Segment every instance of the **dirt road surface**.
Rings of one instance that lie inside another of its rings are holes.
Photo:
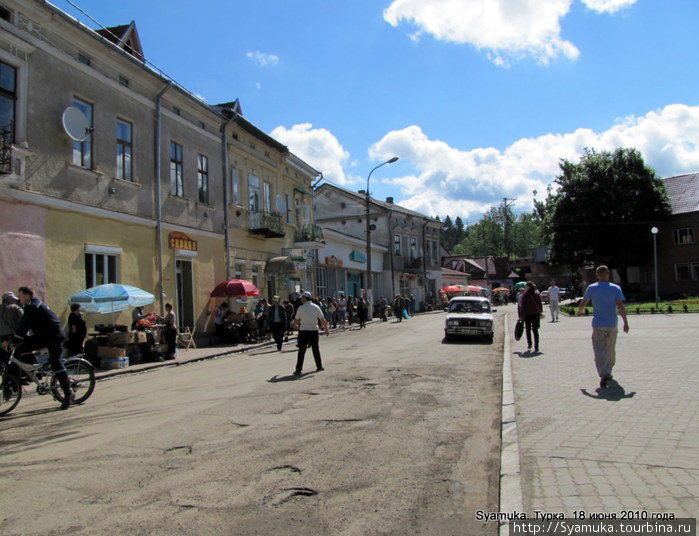
[[[86,404],[61,412],[49,397],[26,397],[11,415],[0,420],[0,534],[7,535],[396,535],[447,535],[497,534],[497,523],[484,526],[473,517],[476,510],[497,511],[500,438],[502,331],[497,332],[494,345],[478,342],[442,343],[443,314],[428,314],[400,323],[373,323],[363,330],[352,330],[320,338],[326,371],[317,373],[309,352],[303,377],[292,377],[297,348],[289,342],[281,352],[269,349],[99,382],[94,395]]]

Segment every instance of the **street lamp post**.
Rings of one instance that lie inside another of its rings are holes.
[[[659,231],[658,227],[651,227],[651,232],[653,237],[654,251],[654,275],[655,297],[655,303],[656,311],[658,308],[659,297],[658,292],[658,268],[657,245],[657,235]]]
[[[378,165],[371,170],[367,178],[367,184],[365,194],[365,209],[366,231],[366,265],[365,298],[367,301],[367,312],[369,320],[373,318],[373,299],[372,292],[371,241],[370,204],[369,181],[373,172],[384,165],[393,163],[397,161],[399,157],[392,157],[392,158]]]

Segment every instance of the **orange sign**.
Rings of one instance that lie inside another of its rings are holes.
[[[179,232],[173,232],[168,235],[169,247],[171,249],[178,249],[196,252],[197,250],[197,242],[189,238],[186,234]]]
[[[326,257],[325,260],[327,265],[331,265],[340,266],[344,265],[342,260],[337,258],[333,255],[334,256]]]

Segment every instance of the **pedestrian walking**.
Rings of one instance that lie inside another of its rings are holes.
[[[313,303],[311,293],[306,291],[301,294],[302,305],[297,310],[294,320],[294,324],[298,332],[298,351],[296,367],[293,374],[299,377],[302,373],[304,360],[307,347],[310,346],[312,350],[317,372],[324,370],[319,347],[319,323],[323,327],[325,335],[329,336],[329,330],[328,325],[319,306]]]
[[[536,285],[530,280],[526,285],[525,290],[522,294],[519,309],[519,318],[524,320],[528,351],[532,350],[532,341],[534,344],[534,351],[539,353],[539,336],[540,320],[543,316],[543,307],[540,295],[536,288]]]
[[[549,302],[549,307],[551,315],[551,322],[558,322],[559,318],[559,310],[560,288],[556,285],[555,280],[551,280],[550,285],[547,290],[548,294]]]
[[[338,322],[344,329],[346,320],[347,310],[347,300],[343,294],[339,294],[337,301],[338,309]]]
[[[176,359],[178,327],[176,316],[173,310],[173,307],[171,303],[165,303],[165,316],[156,315],[160,321],[164,322],[165,326],[165,339],[167,346],[168,359]]]
[[[292,322],[294,317],[295,309],[294,305],[288,300],[284,300],[283,305],[285,309],[286,315],[286,331],[285,335],[284,342],[288,342],[289,335],[293,335],[293,329]]]
[[[386,299],[382,294],[379,299],[379,318],[380,318],[382,322],[387,322],[387,317],[386,313],[387,305],[387,301]]]
[[[365,328],[367,319],[368,309],[367,303],[363,297],[359,297],[357,300],[357,304],[356,306],[358,321],[359,319],[360,329]]]
[[[274,295],[272,305],[268,308],[266,312],[272,336],[276,344],[278,351],[281,351],[287,324],[286,310],[284,306],[280,301],[280,296]]]
[[[400,294],[396,294],[392,303],[392,307],[394,315],[397,319],[398,322],[402,322],[403,318],[404,305],[404,301]]]
[[[618,322],[617,311],[622,318],[624,333],[628,333],[629,329],[624,302],[625,300],[621,287],[609,281],[610,275],[608,267],[604,265],[599,265],[596,270],[597,283],[590,284],[586,290],[577,312],[577,316],[582,316],[587,304],[592,302],[593,306],[592,333],[592,343],[595,363],[600,380],[600,388],[608,387],[609,380],[613,379],[612,370],[615,364],[615,350],[618,331]]]

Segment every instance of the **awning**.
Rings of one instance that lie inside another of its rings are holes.
[[[280,274],[285,275],[294,274],[296,270],[294,262],[292,258],[288,256],[282,256],[273,258],[267,261],[265,268],[265,274]]]

